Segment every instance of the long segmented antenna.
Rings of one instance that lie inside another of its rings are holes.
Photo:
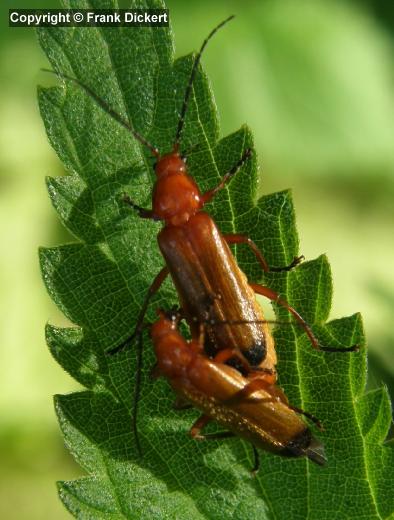
[[[196,322],[203,323],[209,326],[237,325],[252,324],[266,324],[289,325],[302,327],[305,331],[313,347],[314,348],[319,351],[334,352],[357,352],[360,350],[360,346],[356,344],[349,347],[333,347],[321,345],[316,338],[311,328],[299,314],[292,312],[298,321],[263,320],[219,320],[211,319],[201,320],[197,318],[192,319]]]
[[[89,96],[93,98],[96,103],[107,113],[115,120],[125,128],[143,145],[150,150],[153,155],[158,158],[161,156],[157,148],[150,143],[130,125],[130,123],[114,110],[89,87],[78,79],[63,73],[58,72],[48,69],[43,68],[42,71],[54,74],[65,80],[71,81],[80,86]]]
[[[180,137],[184,126],[185,116],[187,108],[188,103],[190,96],[193,83],[202,54],[206,46],[209,41],[217,31],[234,18],[233,14],[216,26],[210,33],[204,41],[198,53],[195,58],[192,69],[188,84],[186,89],[180,116],[179,120],[175,139],[174,150],[177,150],[179,147]]]
[[[141,330],[138,336],[137,347],[137,354],[135,374],[135,382],[133,402],[132,423],[132,428],[136,444],[137,451],[139,456],[142,457],[142,451],[140,442],[137,422],[138,408],[141,391],[142,368],[143,346],[143,341],[142,332]]]

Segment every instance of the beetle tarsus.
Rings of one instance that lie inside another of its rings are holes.
[[[121,352],[125,350],[132,343],[136,336],[136,333],[133,333],[133,334],[120,344],[113,348],[105,352],[106,355],[112,356]]]
[[[292,262],[288,265],[283,267],[270,267],[269,271],[276,272],[289,271],[291,270],[298,265],[305,259],[304,255],[300,255],[302,256],[294,257],[294,258]]]
[[[257,474],[260,468],[260,457],[258,452],[255,446],[252,443],[253,454],[254,460],[254,464],[252,469],[251,472],[252,477],[255,477]]]
[[[319,344],[318,346],[318,350],[329,352],[359,352],[360,350],[360,346],[358,345],[357,344],[349,347],[335,347],[323,346]]]
[[[127,204],[137,211],[138,215],[142,218],[149,219],[157,220],[157,219],[152,210],[147,209],[140,206],[134,203],[130,197],[126,194],[122,194],[121,201]]]

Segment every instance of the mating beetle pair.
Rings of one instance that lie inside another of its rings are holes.
[[[176,391],[205,414],[191,431],[196,438],[208,419],[215,419],[238,435],[251,441],[253,445],[284,454],[296,456],[306,455],[312,460],[321,464],[324,460],[322,448],[288,403],[282,391],[276,387],[276,355],[272,337],[254,293],[258,293],[285,307],[307,334],[314,348],[329,351],[355,351],[357,346],[345,349],[321,346],[307,323],[288,303],[270,288],[256,284],[249,284],[231,252],[229,244],[245,244],[249,245],[265,271],[290,270],[302,259],[296,257],[291,264],[282,268],[270,268],[256,245],[247,237],[238,234],[222,235],[211,217],[201,210],[249,159],[251,152],[248,148],[216,187],[202,194],[193,179],[188,175],[184,158],[180,155],[180,142],[193,83],[204,48],[215,32],[233,17],[230,17],[215,28],[206,39],[195,59],[185,94],[172,151],[164,156],[125,120],[103,101],[87,86],[75,79],[59,74],[63,78],[76,82],[112,117],[129,130],[142,145],[148,148],[157,159],[155,170],[157,178],[152,197],[152,209],[141,208],[126,196],[122,199],[134,208],[141,217],[164,221],[165,225],[157,238],[166,264],[153,281],[141,309],[133,336],[138,338],[138,359],[141,364],[144,317],[152,295],[158,291],[165,278],[170,274],[178,293],[182,316],[191,328],[192,340],[189,344],[177,331],[177,318],[162,314],[152,328],[152,336],[157,357],[158,372],[167,377]],[[136,419],[141,373],[137,371],[133,429],[137,434]],[[110,351],[115,353],[123,349],[128,341]]]

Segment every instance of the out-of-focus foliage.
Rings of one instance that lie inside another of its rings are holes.
[[[371,282],[394,292],[393,247],[392,243],[394,182],[391,140],[394,102],[393,73],[393,31],[388,14],[392,7],[392,1],[371,0],[347,2],[331,0],[248,2],[221,0],[169,0],[170,14],[176,36],[177,56],[196,50],[215,23],[233,12],[237,17],[207,49],[203,62],[214,87],[224,134],[246,122],[253,130],[262,167],[260,191],[265,193],[284,188],[293,188],[302,253],[311,258],[327,251],[333,271],[334,293],[332,316],[338,317],[358,308],[363,314],[371,352],[385,352],[391,330],[392,303],[382,306],[371,287]],[[49,358],[43,337],[43,322],[62,324],[62,319],[50,302],[41,285],[36,254],[37,245],[49,245],[70,240],[59,226],[47,199],[43,178],[47,175],[58,175],[62,169],[47,143],[36,105],[35,84],[53,81],[37,71],[48,63],[40,53],[33,29],[7,29],[5,18],[0,35],[0,226],[3,242],[0,270],[2,326],[1,330],[0,401],[1,423],[0,427],[1,473],[0,517],[9,519],[62,518],[62,507],[56,503],[52,482],[56,477],[71,478],[77,470],[66,467],[50,396],[73,389],[72,383]],[[58,7],[57,1],[17,1],[18,7]]]

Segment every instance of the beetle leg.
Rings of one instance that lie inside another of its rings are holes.
[[[201,415],[195,422],[191,428],[189,433],[192,438],[198,440],[207,440],[220,439],[234,437],[235,435],[234,433],[226,431],[209,434],[201,434],[202,429],[213,419],[205,415]]]
[[[203,353],[205,340],[206,334],[206,324],[202,322],[199,325],[199,332],[197,340],[198,344],[199,351]]]
[[[255,377],[241,390],[237,392],[231,397],[225,401],[225,405],[234,405],[245,401],[260,402],[272,402],[279,401],[287,404],[287,399],[281,389],[273,385],[270,378],[267,380],[264,375],[260,375],[260,377]],[[265,391],[271,396],[266,398],[252,398],[254,393],[261,390]]]
[[[201,415],[195,422],[192,426],[189,432],[190,436],[194,439],[198,440],[202,440],[206,437],[200,433],[205,426],[211,421],[210,417],[206,415]]]
[[[202,322],[198,322],[198,328],[192,332],[192,338],[189,342],[189,346],[192,351],[196,354],[204,354],[204,346],[206,334],[206,323]]]
[[[260,468],[260,457],[258,452],[255,446],[252,444],[254,460],[254,465],[251,471],[252,476],[255,476],[258,472]]]
[[[253,151],[249,148],[246,149],[241,158],[222,178],[218,185],[214,188],[205,192],[202,196],[202,200],[204,204],[211,201],[214,197],[231,179],[239,170],[249,158]]]
[[[298,312],[292,307],[288,303],[285,299],[280,297],[278,293],[267,287],[252,283],[249,285],[256,293],[266,297],[285,308],[294,316],[296,320],[305,331],[312,345],[316,350],[332,352],[347,352],[358,351],[359,349],[358,345],[354,345],[350,347],[343,347],[341,348],[325,346],[320,345],[311,328]]]
[[[228,244],[247,244],[251,249],[265,272],[275,272],[288,271],[299,264],[304,258],[304,256],[294,257],[293,261],[289,265],[282,267],[269,267],[268,263],[262,253],[254,242],[247,236],[240,234],[224,234],[224,238]]]
[[[227,348],[218,352],[213,359],[215,362],[224,364],[228,361],[233,358],[237,358],[245,372],[245,373],[249,374],[250,370],[250,365],[238,349],[232,348]]]
[[[161,372],[160,371],[157,363],[155,363],[152,367],[150,371],[149,376],[152,380],[156,380],[157,379],[161,376]]]
[[[305,411],[304,410],[294,406],[288,404],[288,407],[295,412],[306,417],[314,423],[320,431],[324,431],[324,428],[322,424],[319,419],[309,412]]]
[[[253,380],[251,379],[263,378],[268,383],[274,386],[277,380],[277,375],[276,370],[260,367],[253,367],[253,369],[251,369],[247,375],[248,379]]]
[[[130,206],[138,212],[138,214],[141,218],[155,220],[161,220],[154,214],[153,210],[150,210],[137,205],[132,200],[127,194],[124,194],[121,199],[122,201]]]
[[[151,298],[159,289],[162,284],[169,273],[167,266],[164,266],[161,270],[156,276],[154,280],[149,288],[144,301],[136,323],[135,329],[132,335],[125,340],[124,342],[112,349],[106,352],[107,354],[112,355],[117,353],[123,351],[132,340],[142,331],[144,318]]]
[[[217,363],[221,363],[226,364],[230,359],[236,358],[239,363],[240,367],[237,367],[238,371],[240,371],[245,374],[248,379],[264,378],[265,381],[271,385],[274,385],[277,379],[276,371],[271,369],[260,367],[251,367],[249,363],[238,349],[232,348],[227,348],[220,351],[214,356],[213,361]]]
[[[182,396],[176,396],[176,398],[173,404],[173,409],[176,410],[184,410],[192,408],[192,405],[181,397]]]

